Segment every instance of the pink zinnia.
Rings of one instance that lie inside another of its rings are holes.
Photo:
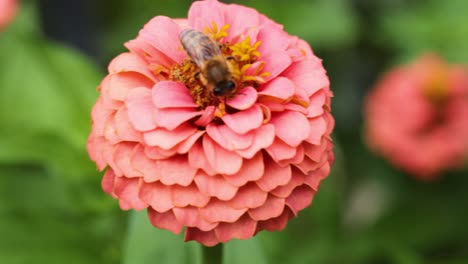
[[[189,11],[187,19],[172,19],[160,16],[154,18],[144,26],[137,38],[126,43],[129,52],[119,55],[109,65],[109,73],[98,88],[101,94],[92,112],[93,127],[87,146],[89,154],[101,170],[106,170],[102,183],[103,189],[118,200],[122,209],[147,209],[151,223],[157,227],[179,233],[185,227],[185,240],[195,240],[209,246],[235,238],[246,239],[263,230],[282,230],[288,220],[311,203],[320,183],[329,173],[333,157],[330,134],[335,121],[330,113],[330,96],[329,81],[320,60],[315,56],[306,42],[285,32],[281,26],[253,9],[234,4],[228,5],[213,0],[194,2]],[[214,96],[200,80],[197,67],[187,56],[178,39],[182,29],[195,29],[203,32],[219,43],[223,56],[229,59],[237,89],[227,97]]]
[[[367,98],[365,112],[367,123],[367,141],[372,148],[387,158],[395,165],[421,178],[429,179],[435,177],[445,170],[461,166],[466,159],[468,152],[468,67],[449,65],[434,55],[427,55],[419,59],[411,65],[399,67],[386,74]]]
[[[17,0],[0,0],[0,30],[1,30],[15,17],[17,9]]]

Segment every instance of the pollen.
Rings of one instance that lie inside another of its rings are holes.
[[[196,103],[200,109],[204,109],[209,106],[216,106],[216,116],[221,117],[226,113],[235,111],[225,104],[225,100],[235,97],[242,88],[249,86],[256,88],[264,82],[264,78],[270,74],[263,71],[264,66],[264,62],[260,60],[261,55],[257,48],[261,45],[260,40],[252,44],[250,37],[240,38],[235,43],[231,43],[225,40],[228,35],[227,29],[230,27],[228,23],[219,28],[217,24],[213,22],[211,27],[207,27],[203,32],[219,44],[221,54],[228,65],[233,80],[236,85],[234,92],[228,96],[222,97],[216,96],[205,86],[203,81],[202,70],[188,57],[179,64],[174,65],[169,72],[169,79],[184,83],[189,90]]]

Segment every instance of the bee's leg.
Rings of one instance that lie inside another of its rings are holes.
[[[232,60],[237,61],[237,60],[234,56],[230,56],[225,59],[230,60]]]

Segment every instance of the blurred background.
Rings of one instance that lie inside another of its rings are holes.
[[[185,17],[192,1],[148,0],[104,0],[98,1],[22,0],[16,18],[0,34],[0,263],[177,263],[199,263],[200,249],[194,242],[183,243],[182,238],[151,227],[144,212],[122,212],[117,203],[100,189],[101,175],[87,156],[85,145],[90,128],[90,110],[98,95],[96,88],[106,73],[106,66],[112,58],[124,51],[123,43],[135,37],[144,24],[154,16]],[[312,205],[290,222],[284,231],[275,233],[264,232],[249,241],[234,241],[226,244],[225,263],[262,263],[457,264],[468,263],[468,170],[451,171],[432,181],[421,181],[393,167],[382,158],[368,150],[363,140],[362,102],[365,96],[382,74],[396,65],[409,62],[426,51],[436,52],[452,63],[468,63],[468,0],[296,0],[282,1],[260,0],[233,1],[253,7],[285,26],[285,30],[308,41],[327,69],[335,96],[332,107],[336,120],[335,137],[337,158],[331,174],[323,183]]]

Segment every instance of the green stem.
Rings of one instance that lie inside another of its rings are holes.
[[[220,243],[214,247],[210,247],[202,246],[203,262],[202,264],[222,264],[223,256],[223,245],[224,244]]]

